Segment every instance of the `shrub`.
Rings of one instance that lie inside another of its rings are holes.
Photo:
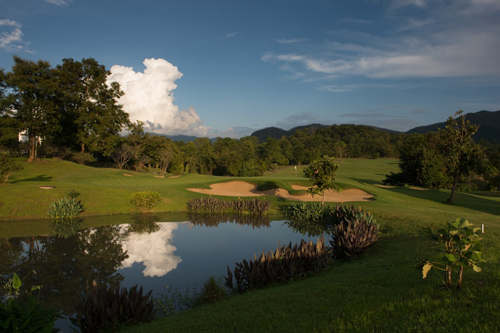
[[[440,262],[431,262],[427,260],[423,260],[422,272],[424,280],[432,268],[443,271],[445,276],[443,280],[446,286],[460,288],[462,283],[464,268],[472,267],[473,271],[480,273],[481,269],[477,264],[482,261],[482,252],[481,237],[476,233],[482,228],[472,228],[473,225],[466,220],[457,218],[454,222],[447,222],[445,227],[437,230],[436,232],[429,228],[427,233],[437,240],[441,247],[441,251],[445,253]],[[454,283],[454,277],[458,280]]]
[[[352,219],[346,219],[342,221],[334,226],[334,232],[330,241],[332,248],[332,252],[335,258],[339,259],[348,258],[361,254],[377,241],[379,237],[378,230],[378,225],[374,223],[370,223],[365,219],[359,219],[356,218]]]
[[[250,200],[244,200],[240,199],[232,201],[223,201],[212,197],[206,198],[196,198],[188,201],[187,205],[189,212],[202,212],[221,213],[221,212],[233,210],[237,212],[247,212],[255,214],[263,214],[269,210],[270,206],[270,202],[267,200],[254,199]]]
[[[273,283],[286,281],[309,272],[318,270],[326,266],[329,254],[324,245],[324,239],[318,239],[317,245],[312,242],[306,243],[303,239],[298,246],[296,243],[292,248],[291,242],[288,246],[279,246],[275,252],[265,254],[263,253],[248,262],[245,260],[235,263],[234,275],[227,266],[227,274],[225,285],[234,291],[240,293],[257,288],[261,288]],[[233,282],[233,276],[236,284],[236,287]]]
[[[70,158],[72,161],[82,165],[84,165],[88,163],[91,163],[96,161],[96,159],[92,154],[88,153],[86,153],[76,152],[72,154]]]
[[[292,204],[280,207],[280,209],[283,215],[291,219],[298,220],[303,220],[313,222],[322,220],[331,213],[331,206],[324,206],[317,202],[309,203],[302,202],[292,203]]]
[[[69,197],[73,199],[76,199],[79,195],[80,197],[80,193],[75,190],[71,190],[68,194]]]
[[[44,309],[33,296],[25,303],[18,300],[9,300],[6,305],[0,302],[0,327],[3,332],[58,332],[59,330],[53,328],[55,321],[58,317],[56,311],[53,309]]]
[[[139,209],[143,211],[151,211],[153,208],[155,206],[160,202],[161,198],[159,193],[155,191],[146,190],[146,191],[137,192],[132,195],[130,200],[131,200],[132,205],[133,204]]]
[[[133,324],[150,321],[153,316],[153,300],[151,296],[152,291],[143,295],[143,288],[138,289],[136,284],[129,289],[123,288],[117,288],[113,289],[107,286],[99,287],[94,283],[93,287],[84,295],[80,299],[76,309],[77,312],[76,317],[70,318],[71,322],[75,325],[79,327],[82,333],[89,332],[96,332],[105,329],[111,329],[114,331],[121,325]]]
[[[336,206],[335,209],[330,212],[330,214],[333,218],[333,225],[336,225],[344,221],[357,219],[362,220],[367,224],[377,224],[373,216],[370,212],[367,213],[363,211],[361,207],[357,208],[353,206]]]
[[[13,172],[23,169],[22,165],[14,159],[15,158],[10,157],[8,153],[3,151],[0,151],[0,184],[7,183],[10,176]]]
[[[342,258],[351,257],[362,253],[379,239],[379,226],[371,213],[364,212],[361,207],[356,208],[353,206],[322,206],[318,203],[295,203],[282,208],[283,214],[291,219],[287,224],[295,230],[313,236],[321,235],[325,232],[331,236],[330,244],[332,245],[333,255],[337,258]]]
[[[212,276],[204,283],[201,291],[197,298],[197,303],[201,304],[214,303],[227,298],[229,296],[223,284]]]
[[[58,332],[59,330],[53,328],[56,319],[61,318],[54,309],[45,309],[40,305],[32,294],[33,290],[39,290],[41,286],[34,286],[25,293],[29,298],[27,302],[23,302],[18,298],[23,294],[21,289],[22,283],[21,279],[14,273],[13,277],[9,279],[8,283],[4,287],[6,293],[4,297],[6,301],[5,305],[0,299],[0,327],[3,332]]]
[[[52,203],[51,204],[47,213],[51,219],[59,220],[71,219],[77,216],[81,212],[83,211],[83,207],[79,201],[74,198],[69,198],[65,197],[60,200]]]

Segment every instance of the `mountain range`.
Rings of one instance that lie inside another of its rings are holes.
[[[478,112],[466,114],[466,120],[470,121],[473,124],[479,125],[479,131],[472,137],[476,140],[483,139],[493,142],[493,141],[500,142],[500,111],[487,111],[483,110]],[[284,136],[289,136],[293,134],[298,130],[303,129],[317,130],[331,125],[313,124],[295,127],[289,130],[285,130],[277,127],[268,127],[254,132],[250,135],[257,137],[260,143],[266,141],[268,137],[270,137],[278,139]],[[390,133],[405,133],[409,134],[416,133],[425,133],[437,130],[446,126],[446,121],[438,123],[416,127],[406,132],[401,132],[372,126],[373,128]],[[187,142],[192,141],[197,138],[195,136],[177,135],[163,135],[175,141],[182,141]],[[213,141],[216,139],[210,139]]]
[[[500,111],[487,111],[483,110],[475,113],[470,113],[466,114],[466,120],[470,121],[470,123],[479,125],[479,130],[473,137],[476,141],[480,139],[484,139],[488,141],[493,141],[500,142]],[[260,142],[264,142],[269,137],[280,139],[283,136],[289,136],[296,132],[298,129],[311,128],[312,130],[329,126],[325,125],[319,124],[310,124],[312,125],[301,126],[293,128],[287,131],[276,127],[269,127],[254,132],[250,135],[257,137]],[[417,133],[425,133],[442,129],[446,126],[446,121],[429,125],[416,127],[406,132],[400,132],[372,126],[373,128],[390,133],[404,133],[408,134]]]

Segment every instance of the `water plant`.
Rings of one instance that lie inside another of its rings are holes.
[[[187,205],[189,212],[203,212],[218,213],[226,211],[234,211],[239,213],[244,212],[261,215],[268,211],[270,207],[270,201],[257,199],[247,200],[240,199],[229,201],[221,200],[211,197],[206,198],[195,198],[188,201]]]
[[[53,328],[56,319],[61,317],[56,312],[56,310],[43,308],[42,306],[32,294],[33,291],[40,290],[41,286],[34,286],[24,291],[21,289],[22,285],[22,281],[16,273],[8,281],[4,286],[4,295],[2,300],[0,300],[0,328],[2,332],[58,332],[59,330]],[[20,297],[24,295],[28,297],[28,301],[23,301]]]
[[[234,274],[227,266],[227,277],[225,277],[225,286],[238,293],[242,293],[257,288],[261,288],[273,283],[285,282],[303,274],[319,270],[325,267],[329,257],[328,250],[325,248],[324,239],[320,238],[317,243],[301,241],[298,245],[278,246],[275,252],[261,253],[259,256],[255,255],[254,260],[238,262],[235,263]]]
[[[89,332],[95,332],[106,329],[116,330],[119,326],[150,321],[153,317],[154,303],[152,296],[152,290],[144,295],[142,287],[138,288],[136,284],[130,288],[111,288],[105,285],[99,287],[94,282],[92,287],[83,294],[77,305],[77,313],[75,317],[70,318],[71,322],[75,325],[79,327],[82,333]]]
[[[49,209],[47,213],[51,219],[59,220],[71,219],[77,216],[81,212],[83,211],[83,207],[80,202],[76,200],[73,196],[72,198],[65,197],[60,200],[54,202],[50,204]]]
[[[341,220],[338,224],[335,224],[334,229],[330,243],[332,250],[333,256],[338,259],[344,259],[353,257],[363,253],[379,239],[379,225],[369,222],[371,221],[363,218],[350,218]]]
[[[422,272],[424,280],[432,268],[445,272],[443,281],[447,287],[459,289],[462,284],[464,269],[471,267],[473,271],[478,272],[482,270],[477,264],[482,262],[482,252],[483,250],[481,242],[482,238],[476,233],[482,229],[478,227],[474,228],[473,224],[464,219],[457,218],[455,221],[446,223],[445,227],[435,231],[430,228],[426,230],[429,235],[437,240],[443,255],[440,262],[432,262],[428,260],[423,260]]]
[[[158,293],[154,301],[155,307],[155,312],[157,316],[162,317],[166,317],[171,316],[181,311],[194,307],[199,296],[196,284],[185,286],[184,291],[179,288],[173,288],[170,286],[165,286],[165,293]]]

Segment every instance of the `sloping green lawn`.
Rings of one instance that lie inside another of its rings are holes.
[[[134,327],[124,328],[129,332],[321,332],[500,332],[500,197],[497,193],[458,193],[454,205],[444,203],[450,192],[443,190],[420,190],[404,187],[390,188],[378,187],[387,173],[398,170],[397,159],[345,159],[339,162],[338,181],[343,188],[359,188],[374,195],[374,201],[352,203],[372,212],[380,224],[383,236],[365,256],[355,261],[335,264],[330,269],[313,276],[300,278],[289,283],[232,297],[228,300],[190,310],[169,318]],[[15,220],[25,218],[44,218],[50,203],[63,197],[72,190],[79,192],[86,215],[125,213],[136,211],[129,201],[132,193],[146,189],[158,191],[163,198],[156,211],[184,212],[188,199],[205,196],[185,189],[188,188],[208,188],[211,183],[230,181],[234,178],[187,174],[177,178],[157,178],[153,173],[137,173],[123,170],[87,167],[64,161],[47,159],[41,163],[25,164],[23,170],[12,175],[10,185],[0,186],[0,237],[46,230],[47,220],[30,222]],[[440,226],[459,217],[466,218],[475,225],[485,224],[483,273],[466,272],[462,289],[458,291],[442,289],[438,274],[431,274],[425,281],[415,265],[421,258],[438,259],[442,255],[436,251],[435,243],[422,233],[422,228]],[[261,177],[239,179],[255,183],[262,189],[280,187],[292,191],[291,185],[308,185],[301,168],[288,167]],[[281,199],[270,197],[273,213],[285,202]],[[40,189],[45,185],[55,186],[50,190]]]

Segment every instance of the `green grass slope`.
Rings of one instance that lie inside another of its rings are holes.
[[[450,191],[440,190],[418,190],[404,187],[392,188],[378,187],[387,173],[398,170],[397,159],[345,159],[339,162],[338,181],[343,188],[358,188],[373,194],[375,200],[356,203],[374,214],[383,231],[383,236],[362,259],[346,263],[338,263],[331,268],[311,277],[300,278],[293,282],[232,297],[226,301],[193,309],[175,316],[140,326],[125,328],[125,332],[318,332],[500,332],[500,198],[497,193],[458,193],[454,205],[444,203]],[[124,213],[135,211],[129,201],[130,194],[147,188],[161,193],[163,200],[157,207],[157,211],[183,212],[188,199],[205,196],[191,192],[185,188],[208,188],[212,183],[236,180],[232,178],[195,175],[186,175],[176,178],[157,178],[150,174],[111,169],[92,168],[57,160],[44,160],[43,163],[25,164],[23,170],[12,175],[10,184],[0,187],[0,234],[6,237],[15,233],[37,232],[34,225],[39,224],[41,232],[46,229],[47,220],[30,223],[5,219],[42,218],[51,202],[62,197],[72,190],[78,191],[85,210],[84,215]],[[458,217],[466,218],[475,225],[485,224],[483,273],[467,272],[461,291],[442,290],[438,274],[431,274],[425,281],[414,265],[422,258],[439,259],[441,255],[435,248],[435,243],[420,231],[425,227],[438,227]],[[288,167],[262,177],[239,178],[256,184],[262,189],[281,187],[292,191],[291,185],[308,185],[301,168]],[[270,197],[274,212],[285,200]],[[56,186],[51,190],[41,190],[42,185]],[[100,223],[107,223],[105,216]]]

